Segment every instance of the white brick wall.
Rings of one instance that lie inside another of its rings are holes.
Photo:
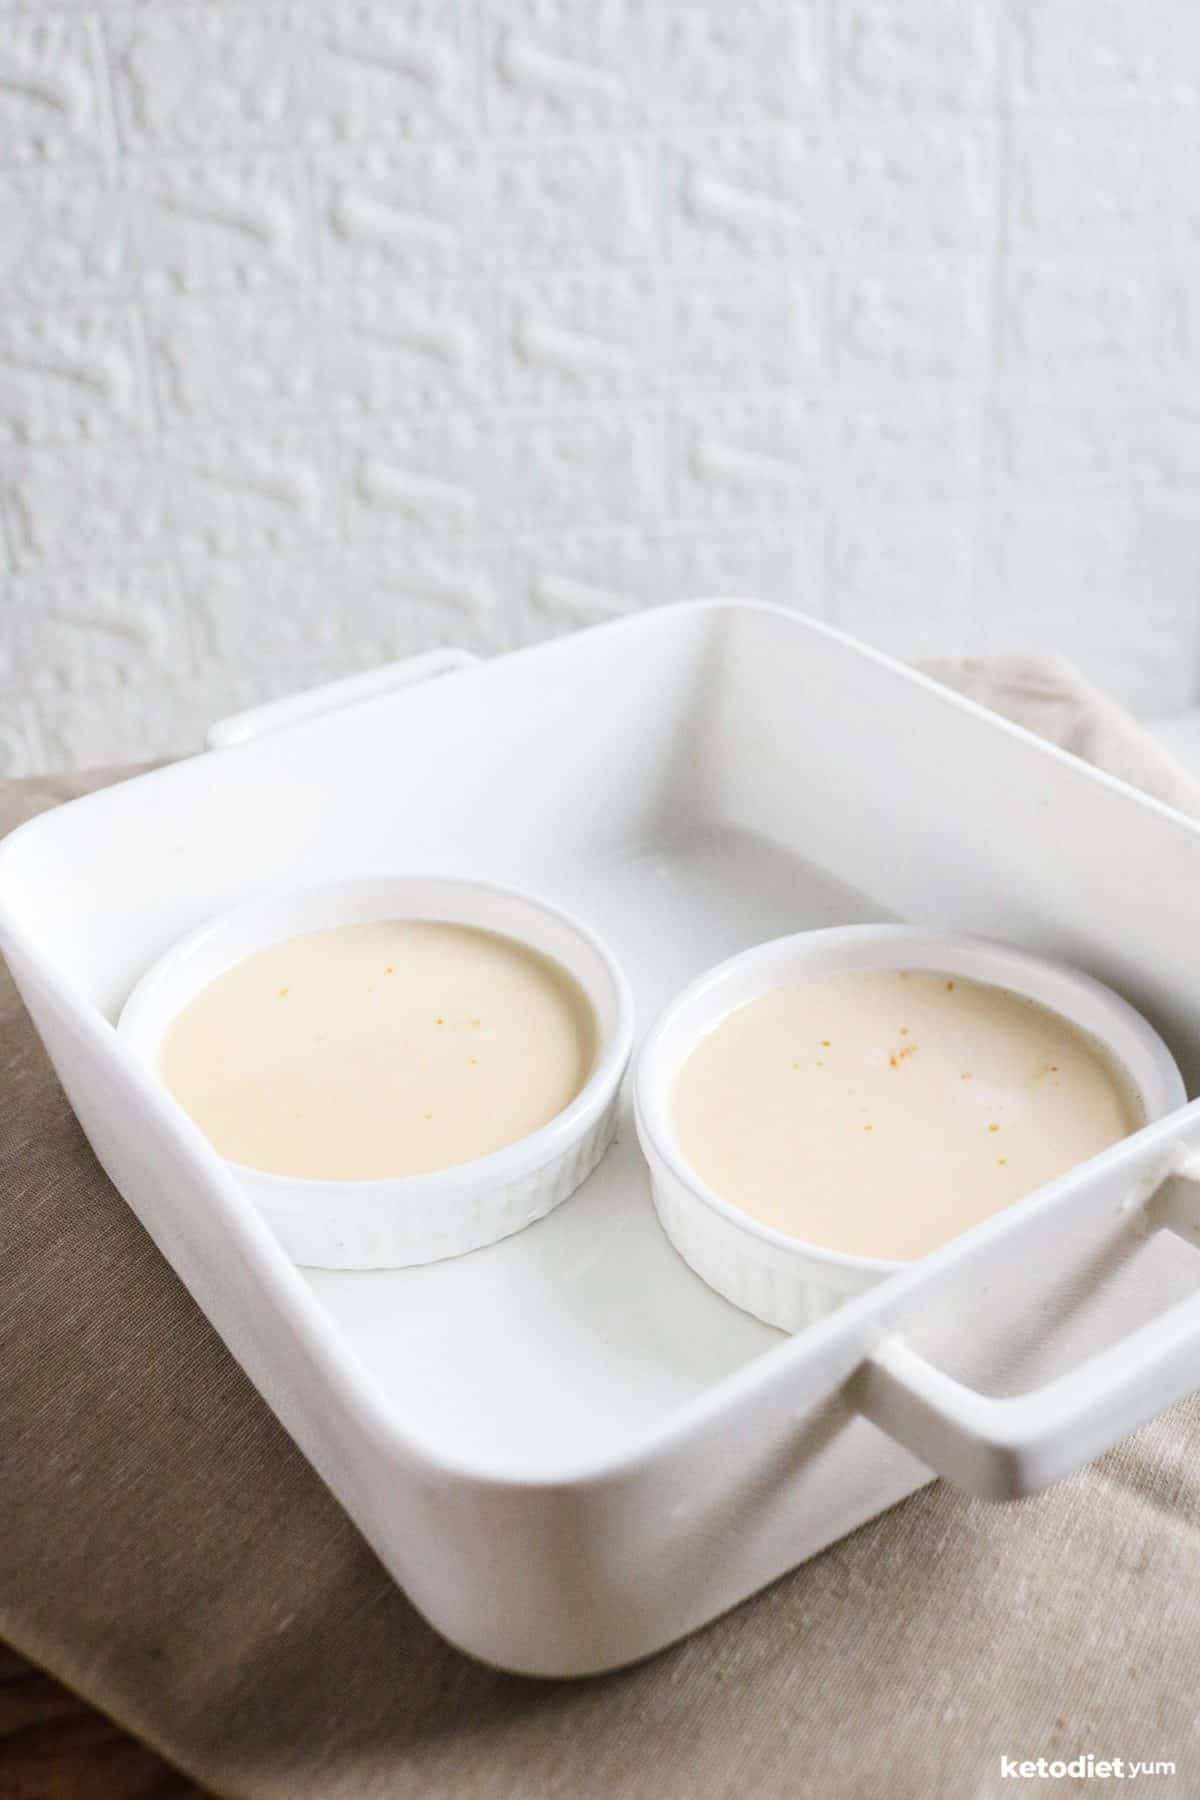
[[[1054,642],[1147,713],[1195,699],[1200,555],[1200,9],[1187,0],[350,0],[0,1],[0,772],[190,748],[210,715],[439,641],[495,650],[689,592],[748,591],[819,613],[901,653]]]

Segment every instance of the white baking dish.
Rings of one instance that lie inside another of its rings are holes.
[[[1200,1075],[1200,828],[901,668],[781,609],[710,602],[649,613],[481,665],[367,697],[240,721],[217,750],[64,807],[17,832],[0,848],[0,942],[81,1121],[107,1170],[264,1395],[414,1602],[447,1638],[490,1662],[538,1674],[578,1675],[641,1657],[707,1621],[942,1470],[978,1492],[1017,1494],[1059,1477],[1200,1381],[1200,1271],[1187,1176],[1166,1178],[1200,1147],[1200,1110],[1194,1102],[790,1340],[738,1311],[696,1279],[662,1236],[627,1112],[606,1161],[569,1202],[522,1234],[453,1262],[373,1274],[302,1272],[291,1263],[223,1163],[117,1036],[113,1024],[135,980],[171,941],[223,908],[289,885],[431,867],[545,892],[600,932],[626,968],[643,1022],[704,968],[753,943],[810,926],[894,918],[1001,939],[1087,968],[1149,1016],[1195,1089]]]
[[[955,975],[1025,996],[1064,1018],[1102,1047],[1112,1066],[1121,1072],[1139,1118],[1150,1124],[1186,1103],[1183,1080],[1165,1044],[1145,1019],[1110,989],[1080,971],[982,939],[900,925],[859,925],[805,931],[759,945],[706,972],[674,999],[655,1022],[642,1047],[635,1076],[634,1103],[638,1135],[649,1166],[655,1209],[666,1233],[688,1264],[720,1294],[760,1319],[792,1333],[809,1326],[852,1296],[897,1273],[905,1264],[805,1244],[753,1218],[718,1195],[690,1167],[672,1128],[669,1097],[679,1070],[699,1041],[733,1010],[775,990],[814,978],[880,969],[919,969]]]
[[[493,884],[426,874],[324,884],[259,899],[221,914],[172,946],[140,979],[121,1012],[117,1030],[153,1070],[167,1026],[199,991],[246,956],[305,932],[394,918],[443,920],[509,935],[552,959],[569,972],[589,1000],[598,1037],[596,1058],[584,1087],[564,1110],[533,1134],[467,1163],[408,1178],[347,1181],[298,1179],[232,1163],[234,1172],[293,1259],[308,1267],[363,1269],[412,1266],[470,1252],[523,1229],[567,1199],[599,1163],[615,1132],[617,1095],[633,1044],[633,1007],[627,981],[608,949],[578,921],[533,896]]]

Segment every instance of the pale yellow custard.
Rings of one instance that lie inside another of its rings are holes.
[[[929,972],[881,971],[821,977],[776,990],[729,1013],[692,1051],[675,1079],[670,1099],[672,1127],[684,1159],[717,1195],[758,1221],[822,1248],[887,1260],[915,1259],[1144,1124],[1129,1086],[1096,1045],[1058,1015],[1005,989]]]
[[[549,1122],[582,1090],[597,1048],[595,1021],[586,995],[562,967],[508,937],[450,923],[394,920],[314,931],[250,955],[202,989],[170,1024],[160,1048],[160,1070],[170,1090],[225,1157],[253,1168],[292,1177],[357,1180],[413,1175],[463,1163],[517,1141]]]

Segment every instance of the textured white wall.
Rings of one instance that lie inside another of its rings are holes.
[[[816,612],[900,652],[1055,642],[1144,712],[1166,712],[1193,699],[1200,571],[1200,9],[1189,0],[341,0],[59,6],[0,6],[0,769],[126,758],[195,744],[207,718],[253,699],[442,641],[493,650],[680,594],[747,590]]]

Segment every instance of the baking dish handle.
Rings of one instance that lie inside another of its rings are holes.
[[[205,737],[209,749],[217,750],[243,744],[331,710],[338,709],[476,664],[479,658],[465,649],[443,648],[393,662],[276,700],[217,721],[209,729]]]
[[[931,1468],[968,1493],[988,1499],[1012,1499],[1040,1491],[1094,1459],[1170,1405],[1200,1387],[1200,1291],[1183,1300],[1071,1372],[1035,1390],[1011,1397],[988,1397],[927,1362],[900,1334],[887,1337],[861,1367],[857,1379],[858,1409]],[[1176,1230],[1194,1244],[1200,1240],[1200,1157],[1181,1164],[1151,1195],[1146,1206],[1149,1225]]]

